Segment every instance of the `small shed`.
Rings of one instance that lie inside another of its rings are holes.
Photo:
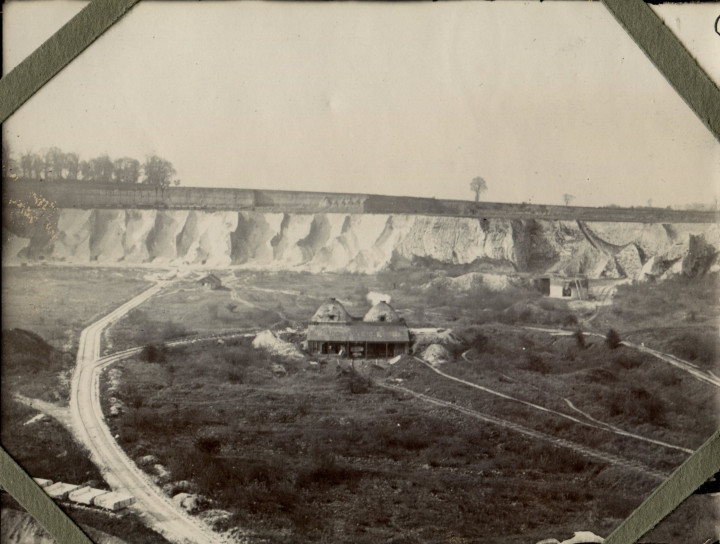
[[[587,277],[583,276],[574,276],[570,277],[558,276],[547,276],[536,279],[536,284],[542,293],[550,298],[571,299],[578,299],[582,300],[587,299],[589,290],[589,282]]]
[[[208,289],[215,290],[222,288],[222,281],[217,276],[213,274],[209,274],[198,281],[200,285]]]

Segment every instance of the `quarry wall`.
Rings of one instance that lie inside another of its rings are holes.
[[[720,227],[716,224],[690,223],[659,224],[565,221],[522,219],[451,217],[412,214],[302,213],[243,211],[48,208],[32,210],[7,208],[3,216],[3,264],[47,262],[117,266],[139,265],[227,267],[240,266],[258,269],[373,273],[388,267],[399,268],[425,263],[497,265],[498,269],[535,273],[584,274],[594,278],[627,278],[656,277],[691,269],[701,273],[715,266],[720,248]]]
[[[387,267],[403,267],[421,263],[462,264],[481,263],[528,273],[584,274],[592,278],[648,278],[680,273],[701,274],[719,265],[720,229],[715,213],[648,209],[638,210],[519,205],[331,193],[137,186],[38,183],[5,183],[3,190],[3,264],[30,263],[34,261],[84,264],[228,267],[372,273]]]

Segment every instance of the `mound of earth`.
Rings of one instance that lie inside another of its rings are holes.
[[[279,338],[271,330],[264,330],[256,335],[251,345],[257,349],[263,349],[272,354],[277,355],[286,359],[295,360],[303,360],[304,356],[296,346]]]
[[[50,345],[37,334],[22,329],[3,330],[2,337],[2,353],[3,365],[7,367],[21,364],[23,366],[41,367],[46,370],[50,367],[60,370],[65,359],[64,354]]]
[[[511,286],[511,280],[508,275],[496,274],[491,274],[475,272],[471,272],[457,277],[442,277],[434,279],[424,285],[423,288],[428,289],[434,287],[439,287],[460,292],[466,292],[479,287],[483,287],[495,291],[502,291]]]
[[[424,351],[421,358],[423,359],[432,365],[437,365],[445,363],[451,360],[452,356],[445,347],[439,344],[430,344]]]
[[[36,334],[26,330],[18,329],[2,331],[2,388],[4,392],[18,393],[27,397],[40,399],[50,402],[62,402],[68,399],[69,390],[67,386],[70,371],[74,365],[73,355],[57,350]]]

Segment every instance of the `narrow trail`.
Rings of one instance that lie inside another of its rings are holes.
[[[720,388],[720,379],[711,372],[702,371],[695,365],[672,355],[665,353],[640,345],[635,344],[624,340],[622,344],[626,346],[631,347],[645,353],[647,353],[672,365],[686,372],[701,381]]]
[[[555,437],[519,424],[455,404],[422,394],[401,386],[378,382],[379,386],[389,390],[400,391],[425,402],[457,411],[485,422],[511,430],[534,439],[542,440],[556,446],[566,448],[588,457],[619,467],[636,472],[655,479],[664,481],[668,475],[640,463],[592,448],[575,443],[565,439]]]
[[[600,291],[596,293],[596,297],[598,300],[597,305],[591,316],[585,319],[584,320],[585,324],[588,324],[598,317],[599,314],[602,307],[610,304],[615,292],[617,288],[617,284],[604,286]]]
[[[114,438],[104,420],[100,399],[99,376],[103,367],[142,350],[136,347],[100,359],[100,348],[103,329],[162,290],[170,282],[159,282],[83,330],[81,334],[76,367],[71,384],[70,412],[76,435],[89,450],[93,460],[110,486],[115,490],[126,490],[135,497],[136,501],[132,508],[148,526],[158,531],[170,541],[177,544],[222,542],[221,538],[200,521],[192,518],[165,496],[162,492],[134,463],[125,453]]]
[[[270,309],[264,308],[243,298],[237,293],[237,289],[233,288],[231,290],[231,299],[240,303],[250,308],[263,311],[269,311],[275,313],[280,319],[280,321],[271,325],[273,327],[283,322],[288,321],[292,321],[282,311],[278,309]]]
[[[60,423],[67,429],[71,431],[73,430],[69,407],[63,406],[38,399],[27,397],[16,392],[13,397],[13,398],[19,402],[33,409],[53,418]]]
[[[603,431],[631,438],[687,453],[692,454],[693,450],[626,431],[591,418],[582,412],[582,414],[593,422],[584,421],[566,413],[551,409],[501,392],[448,374],[421,359],[414,357],[414,359],[423,364],[437,374],[445,378],[479,390],[484,392],[501,398],[519,403],[538,411],[557,416],[573,422],[573,423]],[[462,354],[466,361],[465,356],[466,352]]]

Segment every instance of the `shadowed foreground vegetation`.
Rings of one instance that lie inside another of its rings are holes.
[[[606,536],[659,483],[645,476],[495,427],[452,411],[429,405],[373,385],[375,379],[400,378],[410,388],[512,419],[596,447],[620,453],[662,469],[684,458],[627,442],[531,415],[508,405],[444,383],[419,364],[405,361],[389,371],[367,366],[357,370],[329,362],[314,367],[307,362],[282,362],[250,347],[247,340],[154,350],[119,364],[120,375],[103,381],[105,402],[112,394],[126,405],[123,414],[109,421],[121,444],[134,460],[153,454],[170,473],[166,476],[147,466],[171,495],[184,479],[193,482],[202,498],[201,509],[222,509],[231,513],[217,527],[241,526],[275,542],[448,542],[533,542],[549,536],[563,536],[584,528]],[[526,368],[527,359],[502,370],[513,373],[513,378],[574,375],[579,383],[592,383],[592,345],[586,361],[583,354],[555,369],[549,357],[540,371]],[[700,535],[706,533],[714,515],[708,506],[689,514]],[[653,411],[652,400],[646,409],[629,408],[640,429]],[[474,347],[476,357],[498,357],[501,347]],[[457,363],[455,369],[468,377],[481,363]],[[288,375],[273,375],[272,363],[283,363]],[[627,407],[619,400],[617,420],[627,420]],[[556,347],[563,352],[577,348],[570,344]],[[515,345],[511,331],[506,331],[509,346]],[[497,368],[488,366],[491,379],[497,376]],[[617,381],[626,381],[620,364]]]

